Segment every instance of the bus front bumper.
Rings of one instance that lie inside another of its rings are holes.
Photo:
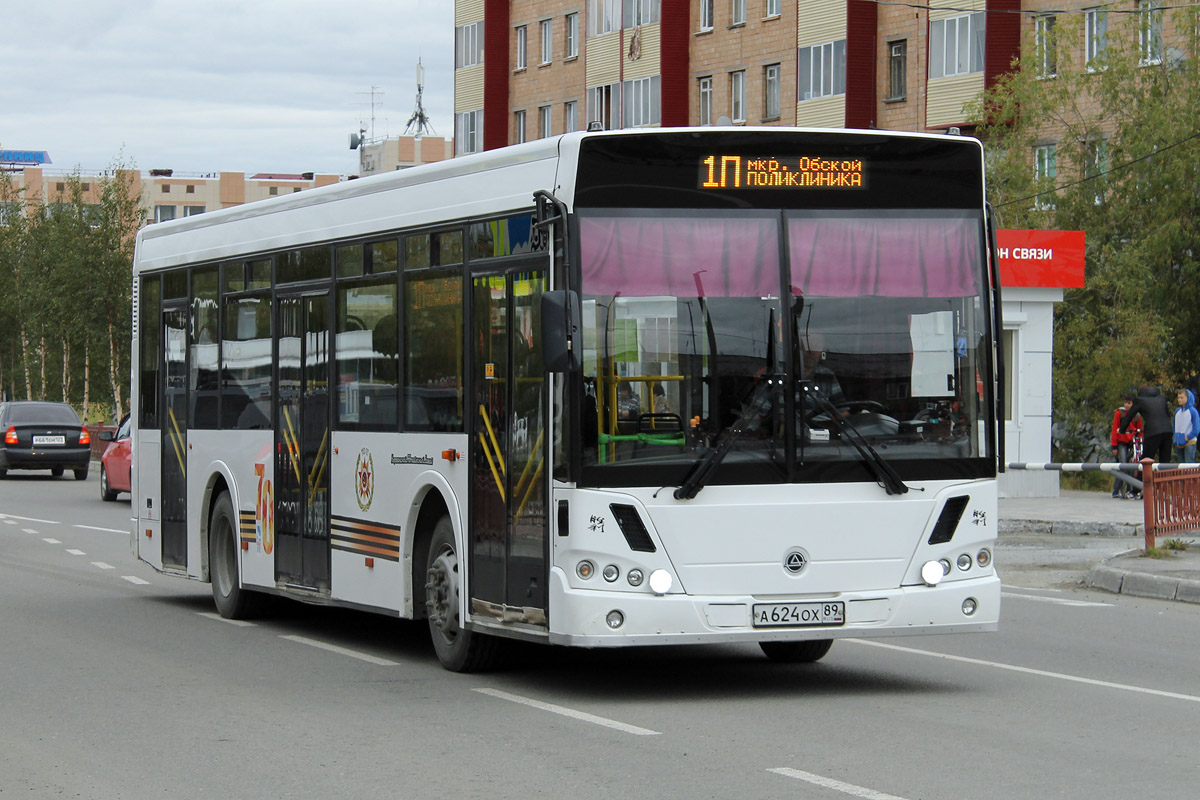
[[[568,586],[560,570],[551,570],[550,643],[582,647],[608,647],[774,641],[879,637],[996,631],[999,619],[1001,582],[995,573],[973,579],[945,582],[934,587],[909,586],[883,591],[848,592],[819,597],[692,596],[680,593],[657,596],[651,593],[577,589]],[[845,614],[843,624],[787,627],[754,627],[751,614],[756,604],[791,602],[805,603],[844,602]],[[619,612],[620,626],[613,627],[613,612]]]

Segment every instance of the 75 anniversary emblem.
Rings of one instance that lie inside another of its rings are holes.
[[[372,457],[368,449],[363,448],[356,458],[355,475],[356,498],[359,508],[364,512],[369,510],[373,499],[374,483],[374,470]]]

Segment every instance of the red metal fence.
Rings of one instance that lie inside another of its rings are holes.
[[[1143,466],[1143,503],[1145,527],[1145,544],[1147,548],[1156,546],[1156,536],[1200,530],[1200,468],[1154,470],[1152,459],[1145,459],[1141,462]]]

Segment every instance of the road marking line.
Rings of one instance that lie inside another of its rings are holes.
[[[305,637],[292,635],[281,635],[281,638],[350,657],[381,666],[399,666],[398,662],[370,655]]]
[[[114,567],[104,562],[97,561],[90,563],[94,566],[101,569],[108,570],[114,569]]]
[[[1191,695],[1094,679],[1015,665],[929,651],[861,639],[847,639],[849,642],[952,661],[989,667],[1094,686],[1174,699],[1200,703],[1200,696]]]
[[[67,549],[66,552],[70,554],[78,556],[83,556],[87,554],[85,552],[77,549]]]
[[[62,541],[52,538],[43,538],[43,541],[49,544],[62,544]]]
[[[1011,597],[1075,607],[1113,607],[1113,604],[1090,601],[1073,600],[1065,598],[1049,597],[1002,591],[1001,593],[1002,597]]]
[[[103,527],[76,524],[72,527],[84,529],[124,534],[130,534],[129,530],[114,529]]]
[[[39,531],[35,529],[29,528],[23,528],[22,531],[27,534],[33,534],[35,535],[39,533]],[[16,523],[11,523],[14,524]]]
[[[150,582],[135,576],[131,576],[127,575],[121,577],[125,580],[136,585],[149,585]]]
[[[5,518],[3,521],[7,524],[11,525],[15,525],[17,524],[16,520],[12,519]]]
[[[23,520],[21,521],[49,524],[59,524],[59,521],[55,520],[50,520],[5,514],[0,514],[0,517],[4,518],[5,522],[11,524],[16,524],[11,520]]]
[[[240,627],[255,627],[255,623],[243,620],[229,619],[225,618],[214,612],[197,612],[200,616],[232,625]]]
[[[473,691],[575,719],[607,727],[636,735],[661,735],[661,732],[655,731],[624,723],[558,705],[535,700],[495,689],[485,688],[475,688]]]
[[[789,768],[774,768],[767,771],[806,782],[866,800],[905,800],[903,798],[890,794],[855,785],[807,772]]]
[[[1010,589],[1015,589],[1025,591],[1061,592],[1061,589],[1053,588],[1040,588],[1019,586],[1006,583],[1003,586]]]

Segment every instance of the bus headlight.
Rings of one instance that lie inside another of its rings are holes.
[[[656,569],[649,575],[649,585],[652,591],[657,595],[664,595],[671,590],[673,579],[670,573],[664,569]]]
[[[585,580],[589,579],[593,576],[595,568],[593,563],[587,560],[583,560],[578,563],[576,569],[577,574],[580,578]]]
[[[921,577],[926,585],[932,587],[937,585],[945,577],[946,573],[942,563],[935,560],[925,562],[921,569]]]
[[[969,570],[973,563],[972,557],[968,554],[964,553],[959,556],[957,560],[958,569],[965,571]]]
[[[632,586],[636,587],[641,585],[644,579],[644,574],[641,569],[633,568],[627,574],[627,582]]]
[[[622,626],[625,620],[623,613],[619,610],[611,610],[606,617],[606,623],[610,629],[616,630]]]
[[[962,613],[967,616],[971,616],[977,611],[977,599],[969,597],[962,602]]]
[[[991,563],[992,557],[990,550],[986,549],[982,549],[977,555],[976,560],[979,567],[984,568],[988,567]]]
[[[610,583],[614,582],[618,579],[620,572],[619,568],[615,565],[610,564],[605,566],[602,571],[602,575],[605,581]]]

